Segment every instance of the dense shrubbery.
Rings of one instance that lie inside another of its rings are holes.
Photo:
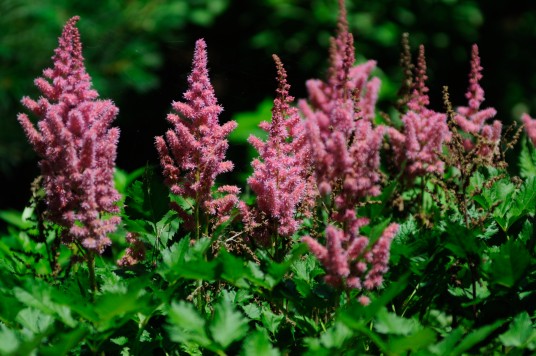
[[[452,355],[468,353],[521,354],[536,349],[536,332],[533,328],[536,282],[535,236],[536,179],[535,121],[524,115],[525,128],[503,127],[492,107],[483,107],[482,69],[477,45],[473,46],[466,106],[452,107],[447,87],[443,92],[444,112],[431,110],[423,45],[414,64],[407,36],[403,38],[402,62],[404,77],[394,109],[386,114],[376,108],[381,81],[372,74],[376,64],[373,60],[356,65],[354,44],[341,0],[337,34],[331,41],[327,77],[307,81],[308,98],[295,105],[282,61],[275,55],[278,84],[271,114],[260,126],[263,137],[250,136],[249,141],[258,153],[242,195],[238,186],[216,184],[220,174],[233,171],[233,163],[225,159],[229,137],[237,122],[219,123],[221,110],[207,70],[207,43],[196,41],[192,71],[182,101],[174,101],[167,119],[172,128],[154,140],[161,165],[127,173],[114,167],[119,130],[111,126],[118,110],[111,101],[99,99],[85,67],[75,16],[65,25],[52,65],[35,83],[42,95],[37,101],[25,96],[22,103],[39,121],[36,128],[26,113],[17,118],[40,159],[41,176],[32,185],[32,200],[22,213],[0,211],[0,217],[11,225],[0,241],[0,351],[4,354],[84,354],[88,353],[155,354],[385,354]],[[521,177],[509,175],[505,153],[520,144],[518,162]]]

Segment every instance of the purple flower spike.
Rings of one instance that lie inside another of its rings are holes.
[[[376,65],[374,60],[354,67],[355,53],[353,37],[349,32],[344,1],[338,3],[340,8],[337,36],[331,40],[330,55],[330,65],[326,82],[316,79],[307,81],[306,85],[309,95],[308,101],[300,100],[299,107],[306,120],[306,130],[319,193],[324,196],[335,192],[339,199],[338,207],[343,211],[347,208],[354,207],[358,200],[368,196],[378,195],[380,191],[379,187],[380,177],[379,169],[380,159],[379,153],[384,131],[382,127],[374,127],[372,123],[375,116],[375,108],[381,81],[377,78],[368,79]],[[342,187],[337,187],[342,182]]]
[[[463,131],[471,135],[480,135],[486,142],[480,146],[478,154],[483,157],[491,158],[498,148],[502,129],[502,125],[500,121],[496,120],[491,124],[486,124],[486,121],[494,117],[497,113],[494,108],[479,109],[484,99],[484,91],[478,82],[483,78],[479,54],[478,47],[475,43],[472,48],[471,69],[469,77],[469,85],[466,97],[468,100],[468,106],[464,107],[458,107],[455,119]],[[465,150],[472,150],[475,144],[474,139],[467,138],[464,142]]]
[[[215,218],[213,222],[215,226],[228,219],[230,211],[238,202],[237,194],[239,188],[227,186],[219,188],[218,193],[225,195],[217,198],[213,197],[212,189],[216,178],[219,174],[231,171],[233,167],[232,162],[224,160],[228,145],[227,137],[236,127],[236,121],[230,121],[220,126],[218,118],[223,109],[218,103],[208,75],[206,43],[201,39],[196,42],[193,63],[193,68],[188,80],[189,88],[184,94],[185,102],[172,102],[174,113],[168,114],[167,119],[173,126],[164,136],[155,137],[156,148],[160,156],[160,160],[166,182],[173,194],[194,200],[196,209],[200,209],[206,214]],[[196,214],[190,215],[181,207],[174,203],[173,207],[184,220],[186,225],[192,228]]]
[[[92,87],[91,79],[85,69],[79,33],[75,26],[80,17],[75,16],[66,23],[53,57],[54,67],[43,70],[43,77],[36,79],[35,84],[43,95],[36,101],[25,96],[22,100],[23,105],[40,118],[36,129],[26,114],[19,114],[18,119],[24,130],[28,139],[41,159],[40,166],[46,192],[47,216],[51,221],[63,227],[62,236],[64,242],[78,241],[88,250],[100,253],[112,243],[107,235],[115,230],[120,221],[119,217],[113,214],[120,210],[117,206],[120,196],[114,187],[113,177],[119,133],[119,129],[110,127],[119,110],[110,100],[97,100],[98,94]]]
[[[254,171],[248,182],[257,197],[258,220],[269,218],[269,228],[281,236],[287,237],[292,235],[298,228],[300,223],[295,217],[298,204],[302,202],[307,192],[307,169],[309,165],[309,151],[302,122],[297,109],[290,106],[294,99],[289,93],[290,86],[287,82],[287,75],[282,63],[278,57],[273,55],[277,68],[277,79],[279,84],[272,111],[272,119],[270,123],[262,122],[259,126],[269,134],[266,143],[254,136],[250,136],[249,141],[258,151],[260,157],[252,162]],[[262,237],[267,234],[261,232]],[[265,240],[263,237],[256,240]]]
[[[326,227],[326,246],[321,245],[318,241],[308,236],[303,237],[302,241],[307,244],[311,251],[326,268],[325,281],[335,287],[341,287],[371,290],[382,286],[383,276],[388,270],[391,243],[399,229],[399,225],[393,223],[388,226],[380,237],[374,244],[370,245],[368,238],[354,234],[349,233],[332,226]],[[360,226],[367,222],[361,221]]]
[[[445,114],[435,112],[427,108],[429,104],[428,89],[426,85],[426,63],[423,45],[419,49],[419,56],[416,71],[416,78],[411,97],[408,103],[408,111],[402,116],[403,133],[389,126],[388,131],[396,163],[401,164],[406,161],[405,176],[411,179],[429,173],[442,173],[444,169],[444,163],[439,156],[444,142],[450,139],[451,134],[446,122],[447,118]]]

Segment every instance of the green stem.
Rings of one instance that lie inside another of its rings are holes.
[[[95,274],[95,256],[93,252],[89,251],[88,250],[87,257],[87,261],[89,273],[90,294],[92,303],[94,300],[95,295],[97,291],[97,286]]]

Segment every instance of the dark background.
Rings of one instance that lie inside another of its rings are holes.
[[[23,208],[30,196],[29,184],[39,173],[37,161],[16,120],[17,113],[25,110],[19,102],[23,95],[39,97],[32,80],[52,64],[50,59],[65,21],[76,14],[82,16],[79,23],[87,69],[101,97],[114,100],[121,111],[115,123],[121,130],[117,166],[128,171],[157,162],[153,136],[164,134],[168,126],[165,118],[172,100],[180,100],[186,88],[186,79],[190,69],[195,39],[205,38],[208,48],[210,74],[219,102],[225,108],[220,120],[238,119],[240,126],[232,136],[229,156],[236,164],[235,172],[223,179],[243,185],[252,152],[245,141],[251,127],[259,121],[270,119],[269,104],[276,86],[272,52],[280,56],[287,70],[292,94],[298,98],[306,97],[305,79],[324,77],[329,39],[336,27],[337,5],[335,0],[272,0],[238,1],[228,0],[124,1],[0,0],[0,194],[0,210]],[[522,112],[536,113],[536,61],[533,56],[536,43],[536,3],[532,1],[383,0],[367,1],[348,0],[349,23],[356,40],[358,61],[377,59],[380,70],[375,73],[383,80],[379,109],[392,113],[392,105],[401,80],[401,71],[398,65],[402,32],[409,32],[414,55],[419,43],[426,45],[430,93],[433,107],[442,111],[441,87],[448,84],[454,105],[465,105],[471,44],[478,42],[484,69],[482,84],[486,93],[484,107],[493,106],[498,110],[498,117],[505,125],[518,120]]]

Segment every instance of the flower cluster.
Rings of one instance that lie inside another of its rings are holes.
[[[194,203],[192,215],[178,204],[173,202],[172,206],[188,226],[199,225],[200,213],[205,214],[206,218],[215,217],[214,225],[220,224],[229,218],[229,212],[238,202],[237,194],[240,192],[236,186],[221,186],[216,191],[224,196],[214,199],[212,190],[217,176],[222,173],[231,171],[233,167],[232,162],[224,160],[228,145],[227,136],[236,126],[236,122],[232,121],[220,125],[217,118],[223,109],[218,103],[208,75],[206,44],[203,39],[196,41],[192,71],[188,79],[189,88],[184,94],[185,102],[173,102],[172,106],[175,113],[168,114],[167,119],[173,126],[165,135],[156,137],[155,141],[166,183],[170,188],[172,193],[182,197],[192,199]]]
[[[314,167],[317,186],[320,194],[324,196],[332,195],[334,204],[332,215],[333,220],[343,226],[341,229],[329,224],[325,230],[326,240],[326,248],[310,236],[305,236],[303,240],[326,268],[326,282],[337,287],[363,289],[372,289],[381,285],[383,272],[386,272],[391,240],[399,227],[395,223],[388,227],[381,238],[373,244],[369,244],[369,239],[359,235],[359,228],[369,223],[367,218],[357,217],[355,209],[361,198],[380,194],[379,180],[380,149],[383,139],[383,127],[373,127],[373,122],[380,83],[378,78],[368,79],[375,66],[374,60],[354,67],[355,51],[352,35],[348,31],[344,1],[339,1],[340,12],[337,37],[332,39],[330,51],[330,65],[328,81],[312,80],[308,81],[309,101],[301,100],[299,105],[306,120],[307,134],[311,151],[311,160]]]
[[[306,81],[309,96],[308,100],[300,100],[299,106],[306,121],[306,129],[311,151],[311,157],[320,194],[326,196],[333,192],[336,196],[336,202],[341,211],[353,206],[362,197],[379,195],[379,168],[380,159],[379,151],[383,138],[383,128],[373,126],[373,121],[380,82],[378,78],[368,79],[376,64],[373,60],[354,67],[355,53],[352,34],[348,30],[348,25],[343,1],[340,1],[340,12],[337,37],[331,40],[329,77],[326,82],[317,79]]]
[[[488,120],[496,116],[496,110],[493,108],[479,109],[484,99],[484,91],[479,82],[483,77],[481,73],[483,69],[480,63],[478,47],[475,43],[472,48],[471,65],[471,70],[469,76],[469,85],[466,97],[468,100],[468,106],[458,107],[455,120],[462,130],[474,137],[465,139],[464,144],[466,150],[472,150],[477,145],[477,151],[478,155],[484,158],[492,159],[498,148],[502,129],[501,121],[495,120],[491,125],[484,123]]]
[[[41,98],[35,101],[27,97],[22,98],[23,105],[40,118],[37,131],[26,114],[19,114],[18,119],[34,149],[41,158],[40,165],[46,193],[47,215],[50,220],[63,227],[62,236],[64,242],[80,242],[87,250],[100,253],[112,243],[107,235],[115,230],[120,221],[119,217],[112,214],[120,211],[116,204],[120,197],[114,186],[113,178],[119,129],[109,127],[119,111],[110,100],[97,100],[99,94],[91,88],[91,79],[85,69],[79,33],[76,24],[80,17],[73,17],[66,23],[53,57],[54,67],[45,69],[42,77],[35,80],[35,84],[42,94]]]
[[[255,159],[252,163],[254,171],[247,181],[257,198],[256,205],[258,217],[254,218],[246,211],[246,207],[242,203],[243,216],[248,217],[245,221],[249,229],[255,230],[253,224],[266,231],[258,232],[257,240],[266,240],[265,236],[276,233],[284,237],[291,236],[298,228],[299,222],[296,218],[296,209],[305,196],[307,185],[307,175],[309,159],[309,152],[302,122],[297,109],[290,106],[294,99],[289,94],[290,86],[287,82],[287,75],[282,63],[278,57],[274,55],[277,71],[278,87],[272,110],[272,122],[263,122],[258,126],[269,134],[266,142],[252,135],[248,140],[259,153],[259,159]],[[258,223],[263,219],[268,219],[267,224]]]
[[[326,246],[321,245],[318,241],[308,236],[304,237],[303,241],[307,244],[312,252],[326,268],[325,282],[336,287],[342,287],[371,290],[380,287],[383,282],[383,275],[388,269],[391,243],[399,229],[399,225],[393,223],[388,226],[380,237],[373,245],[369,247],[369,239],[356,233],[346,233],[342,230],[330,225],[326,230]],[[362,219],[360,225],[368,223],[367,219]]]
[[[410,179],[429,173],[442,173],[444,169],[444,163],[440,158],[443,143],[450,138],[450,132],[446,120],[446,115],[432,110],[428,108],[429,103],[426,71],[426,64],[424,46],[420,45],[419,53],[412,93],[408,103],[408,110],[401,119],[404,124],[403,133],[391,127],[387,128],[396,164],[400,167],[405,164],[404,175]]]

